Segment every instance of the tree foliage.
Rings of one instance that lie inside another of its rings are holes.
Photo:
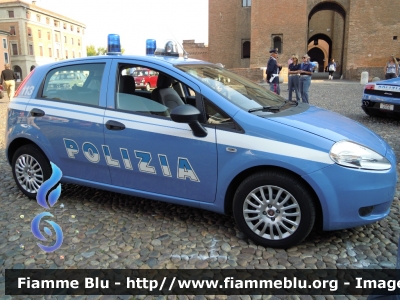
[[[97,50],[96,47],[94,45],[90,45],[86,47],[87,52],[87,56],[90,56],[103,55],[107,54],[107,47],[97,47]],[[125,49],[121,48],[121,53],[123,54],[125,51]]]

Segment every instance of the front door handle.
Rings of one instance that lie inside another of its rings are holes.
[[[110,120],[106,122],[106,125],[105,123],[107,129],[112,130],[121,130],[125,129],[125,125],[122,123],[116,121]]]
[[[34,117],[41,117],[45,115],[45,112],[42,110],[37,108],[33,108],[30,112],[30,115]]]

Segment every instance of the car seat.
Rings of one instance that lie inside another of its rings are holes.
[[[171,86],[173,79],[170,77],[162,73],[159,73],[157,81],[157,88],[152,91],[151,95],[151,99],[155,101],[168,107],[169,113],[173,108],[186,104],[182,100],[178,94]]]
[[[121,76],[120,78],[119,89],[119,93],[131,94],[135,94],[135,82],[134,77],[130,76]]]

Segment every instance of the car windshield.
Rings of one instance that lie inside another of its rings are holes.
[[[199,64],[185,65],[176,65],[177,68],[195,77],[224,97],[228,100],[242,109],[251,112],[260,111],[264,109],[267,110],[279,111],[286,103],[285,99],[262,86],[254,83],[246,78],[239,76],[215,65],[205,64]]]

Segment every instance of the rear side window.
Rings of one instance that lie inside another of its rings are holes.
[[[81,65],[75,65],[57,68],[52,70],[47,74],[42,93],[41,98],[52,100],[64,101],[78,104],[98,106],[99,102],[101,82],[103,75],[105,64],[83,64]]]

